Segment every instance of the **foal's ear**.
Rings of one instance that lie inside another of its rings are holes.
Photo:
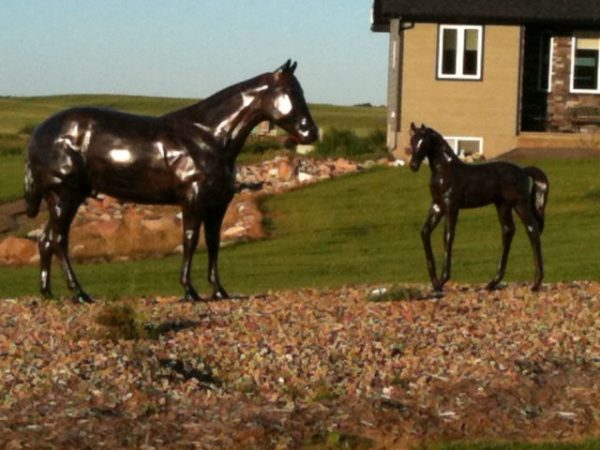
[[[298,62],[294,61],[289,68],[289,72],[292,74],[294,73],[297,67],[297,63]]]
[[[421,127],[421,130],[425,130],[426,128],[426,127],[422,122],[420,129]]]
[[[415,122],[411,122],[410,126],[410,130],[411,134],[414,134],[415,133],[417,129],[414,123]]]

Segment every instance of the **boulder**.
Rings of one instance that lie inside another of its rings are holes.
[[[32,240],[10,236],[0,241],[0,265],[20,265],[31,264],[37,261],[39,258],[36,242],[32,241]]]

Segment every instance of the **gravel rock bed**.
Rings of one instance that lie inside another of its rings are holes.
[[[511,284],[503,290],[489,293],[480,286],[450,284],[444,299],[428,298],[429,287],[410,285],[414,300],[368,302],[369,293],[382,286],[345,287],[340,289],[273,292],[245,299],[193,304],[163,297],[129,299],[117,302],[101,301],[91,306],[41,301],[37,298],[3,299],[0,303],[0,448],[295,448],[332,439],[354,439],[355,449],[370,442],[373,448],[400,448],[424,442],[453,439],[570,440],[598,434],[600,422],[600,282],[545,284],[541,293],[532,293],[526,285]],[[108,326],[103,316],[123,312],[115,327]],[[124,327],[133,333],[127,336],[117,334]]]

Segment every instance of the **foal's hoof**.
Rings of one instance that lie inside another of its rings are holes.
[[[50,300],[54,299],[54,296],[51,290],[47,289],[49,290],[43,290],[41,291],[41,295],[44,300]]]
[[[539,283],[537,283],[532,286],[531,290],[534,292],[539,292],[541,288],[541,282]]]
[[[503,289],[507,287],[507,283],[502,283],[500,280],[496,281],[497,280],[492,280],[487,284],[485,289],[489,291],[499,290]]]
[[[94,300],[86,293],[82,291],[72,297],[72,302],[75,304],[90,304],[94,303]]]

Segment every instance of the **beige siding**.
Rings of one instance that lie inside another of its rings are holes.
[[[484,139],[483,147],[484,155],[489,158],[514,148],[516,144],[519,82],[520,36],[520,26],[484,26],[483,65],[482,80],[438,80],[436,76],[438,26],[434,24],[416,24],[414,28],[404,32],[403,87],[401,105],[401,129],[398,142],[398,150],[404,149],[408,142],[409,124],[422,122],[447,136],[480,137]]]

